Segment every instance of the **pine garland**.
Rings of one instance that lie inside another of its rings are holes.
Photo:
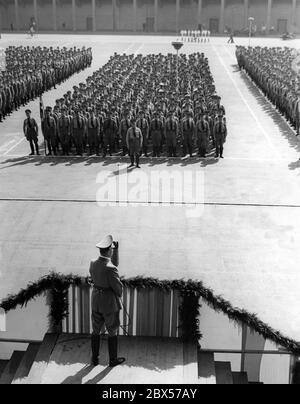
[[[181,325],[183,338],[188,339],[195,338],[198,340],[201,336],[199,329],[199,311],[200,307],[199,302],[200,297],[212,308],[217,311],[226,314],[230,320],[242,325],[246,325],[255,332],[296,354],[300,354],[300,344],[293,340],[286,337],[263,322],[255,315],[234,307],[227,301],[220,296],[215,296],[212,290],[203,286],[202,282],[187,280],[160,280],[153,278],[134,277],[136,278],[122,279],[124,286],[140,289],[147,288],[151,289],[156,288],[163,291],[178,290],[183,298],[180,308]],[[27,288],[21,290],[18,294],[9,296],[1,302],[0,307],[7,312],[14,309],[18,306],[26,306],[28,302],[36,298],[46,291],[51,290],[53,297],[50,306],[50,317],[54,325],[58,325],[66,316],[68,312],[68,289],[70,285],[79,285],[88,283],[88,278],[84,278],[72,275],[63,275],[56,273],[53,273],[40,279],[39,281],[29,284]]]

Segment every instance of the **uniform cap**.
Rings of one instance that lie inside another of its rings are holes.
[[[113,243],[113,237],[110,235],[108,235],[97,244],[96,247],[100,249],[105,249],[111,247],[111,246]]]

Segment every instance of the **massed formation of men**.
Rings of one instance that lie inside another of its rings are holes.
[[[180,31],[181,39],[182,41],[187,42],[209,42],[210,40],[211,31],[202,29],[200,30],[192,30],[188,29],[190,30],[182,30]]]
[[[0,122],[14,110],[34,99],[39,96],[44,92],[64,81],[75,73],[80,71],[91,65],[92,61],[92,55],[91,48],[87,49],[86,48],[78,49],[76,47],[69,49],[65,48],[29,47],[15,47],[11,46],[6,49],[6,70],[0,73]]]
[[[215,147],[217,157],[223,157],[223,146],[227,133],[225,114],[225,109],[220,103],[220,97],[217,96],[213,78],[210,71],[208,61],[203,54],[197,53],[189,56],[180,55],[178,65],[178,86],[176,78],[176,58],[173,54],[161,55],[113,55],[107,63],[84,82],[67,92],[62,99],[56,100],[55,108],[47,107],[42,127],[49,154],[57,154],[60,148],[63,155],[69,155],[73,149],[77,156],[87,152],[91,155],[103,153],[103,157],[116,153],[129,154],[133,162],[133,152],[137,158],[143,154],[147,157],[151,146],[153,157],[160,157],[166,147],[168,157],[175,157],[181,147],[183,156],[192,155],[196,149],[202,158]],[[136,136],[140,138],[140,131],[143,139],[136,142],[133,148],[129,140]]]
[[[293,49],[285,47],[272,48],[262,47],[249,48],[238,46],[236,52],[237,60],[240,68],[245,70],[251,78],[260,88],[269,99],[295,128],[298,136],[300,133],[300,85],[297,72],[292,68],[296,57]]]

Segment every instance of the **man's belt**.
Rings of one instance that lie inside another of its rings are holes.
[[[100,286],[93,285],[93,286],[97,291],[102,292],[112,291],[112,289],[110,288],[98,287]]]

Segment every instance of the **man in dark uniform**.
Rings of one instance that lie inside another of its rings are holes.
[[[224,144],[226,140],[227,134],[227,130],[226,123],[224,119],[223,114],[220,112],[216,121],[214,128],[214,134],[216,149],[216,153],[215,157],[218,158],[218,157],[223,158],[223,154]]]
[[[149,125],[148,121],[145,116],[145,114],[143,110],[142,110],[140,111],[139,112],[139,117],[137,121],[137,126],[141,131],[143,135],[143,153],[145,157],[148,157],[148,149],[149,129]]]
[[[42,121],[42,131],[44,136],[46,147],[48,147],[48,155],[51,156],[53,151],[53,153],[56,157],[57,153],[57,127],[56,122],[53,116],[51,116],[52,108],[50,107],[46,107],[45,114],[45,115]]]
[[[182,121],[181,126],[181,130],[183,145],[183,157],[185,157],[188,151],[191,158],[193,155],[193,147],[195,128],[195,124],[190,111],[185,111],[185,116]]]
[[[99,156],[100,138],[100,122],[98,118],[96,117],[94,109],[91,108],[89,111],[89,116],[87,125],[88,137],[88,141],[90,152],[89,154],[91,155],[95,152],[97,156]]]
[[[160,157],[160,153],[161,143],[163,137],[164,127],[162,120],[161,120],[157,111],[155,111],[154,115],[154,119],[151,121],[150,126],[150,132],[152,140],[153,146],[153,157]]]
[[[109,366],[113,367],[122,364],[126,358],[118,358],[118,331],[120,324],[120,320],[121,300],[123,288],[118,272],[117,267],[119,263],[118,252],[118,243],[113,241],[113,237],[109,235],[96,246],[100,251],[100,256],[96,261],[92,261],[90,265],[90,274],[93,282],[92,303],[92,326],[93,330],[91,339],[92,355],[92,365],[97,366],[99,362],[98,360],[100,345],[100,332],[105,324],[108,333]]]
[[[209,143],[210,135],[210,129],[209,124],[205,119],[204,115],[202,113],[197,123],[196,124],[196,135],[198,150],[198,155],[201,157],[206,157],[206,155]]]
[[[71,119],[67,113],[67,108],[63,106],[61,115],[58,120],[58,126],[57,124],[59,139],[62,146],[62,150],[63,155],[69,156],[70,141],[71,135]]]
[[[30,156],[34,155],[36,149],[36,154],[39,155],[38,136],[38,126],[34,118],[31,118],[31,110],[27,109],[25,112],[27,117],[24,121],[23,128],[24,134],[27,140],[30,144],[31,150]]]
[[[116,122],[112,115],[111,111],[108,111],[107,115],[107,119],[105,119],[103,126],[103,157],[106,157],[108,146],[109,148],[110,156],[112,156],[112,154],[115,150],[115,144],[116,136],[118,132],[118,127]]]
[[[176,119],[173,111],[168,112],[168,118],[167,118],[165,127],[166,135],[166,143],[169,157],[176,157],[176,148],[178,135],[179,131],[179,127],[177,119]]]

